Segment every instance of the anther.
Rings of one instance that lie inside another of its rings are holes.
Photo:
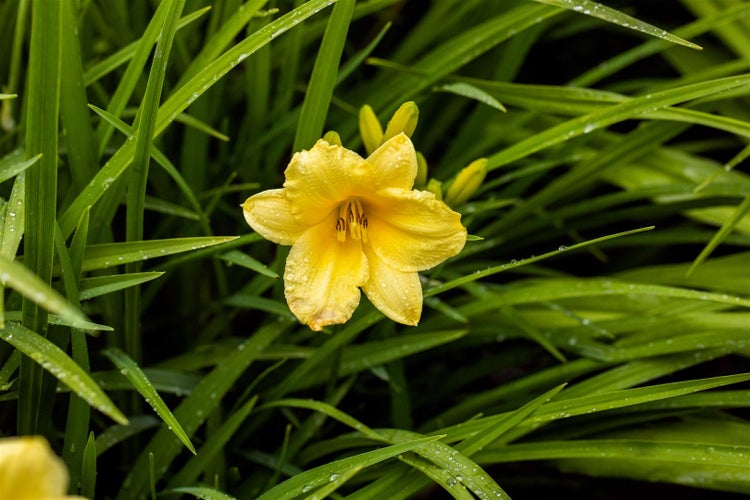
[[[365,232],[367,227],[367,219],[364,213],[364,209],[361,203],[356,197],[343,203],[339,209],[339,217],[336,222],[337,239],[341,242],[346,241],[346,233],[348,232],[354,240],[367,242],[367,236]]]

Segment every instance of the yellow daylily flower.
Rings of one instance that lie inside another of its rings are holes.
[[[242,206],[246,221],[256,232],[275,243],[292,246],[284,272],[285,295],[290,309],[300,321],[317,331],[328,325],[347,322],[360,302],[360,288],[379,310],[394,321],[409,325],[417,325],[421,315],[423,296],[418,272],[431,268],[460,252],[465,243],[467,234],[458,214],[429,192],[412,189],[418,169],[415,150],[409,138],[402,132],[388,140],[365,159],[352,151],[321,139],[309,150],[296,153],[285,171],[284,188],[264,191],[248,198]]]
[[[84,499],[79,496],[66,496],[69,478],[67,469],[63,461],[54,454],[45,438],[40,436],[25,436],[0,439],[0,499],[7,500],[43,500]]]

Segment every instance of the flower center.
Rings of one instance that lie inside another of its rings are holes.
[[[367,243],[367,231],[368,221],[361,203],[358,198],[351,198],[340,205],[339,212],[339,216],[336,222],[336,226],[337,238],[339,242],[345,242],[347,233],[355,240]]]

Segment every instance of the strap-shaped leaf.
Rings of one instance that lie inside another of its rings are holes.
[[[127,423],[127,419],[108,397],[86,372],[58,347],[45,338],[15,322],[10,322],[4,329],[0,329],[0,338],[12,345],[54,376],[79,396],[91,405],[117,422],[124,425]]]

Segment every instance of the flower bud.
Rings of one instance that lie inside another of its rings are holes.
[[[371,106],[365,105],[360,108],[359,117],[359,124],[360,134],[367,153],[369,155],[379,147],[383,140],[383,131],[380,123]]]
[[[416,128],[418,122],[419,112],[417,105],[412,100],[401,105],[389,121],[382,139],[382,143],[402,132],[410,137]]]
[[[416,153],[417,163],[417,174],[415,180],[414,185],[416,189],[420,189],[424,187],[427,181],[428,171],[428,166],[426,160],[424,156],[421,152],[417,151]]]
[[[331,130],[331,131],[326,132],[323,137],[323,139],[327,142],[332,145],[342,146],[342,142],[339,135],[336,131]]]
[[[0,100],[0,127],[6,132],[10,132],[14,130],[16,126],[16,122],[13,116],[13,111],[11,101],[10,99]]]
[[[458,173],[445,194],[445,202],[451,206],[459,206],[465,203],[474,195],[481,185],[487,173],[487,158],[481,158],[474,161],[464,168]]]
[[[436,179],[432,178],[434,179],[430,179],[425,188],[428,191],[432,193],[436,196],[438,200],[443,200],[442,191],[442,183]]]

